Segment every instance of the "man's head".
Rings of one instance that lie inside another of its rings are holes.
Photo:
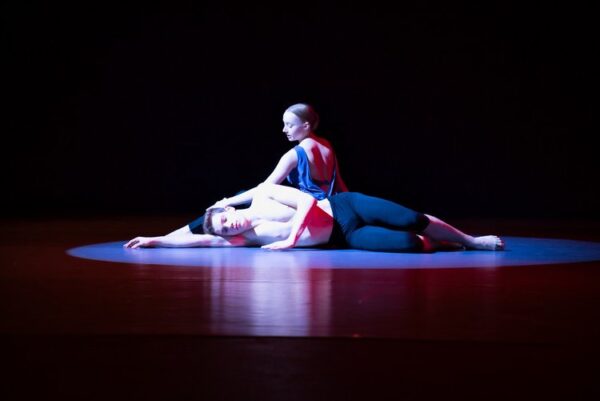
[[[210,209],[206,212],[203,227],[204,234],[208,234],[222,236],[232,236],[240,234],[250,229],[251,227],[251,223],[242,212],[239,211],[232,207],[228,207],[224,208],[218,208]]]

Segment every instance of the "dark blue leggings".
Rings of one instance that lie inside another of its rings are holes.
[[[423,213],[417,212],[391,201],[355,192],[345,192],[329,197],[335,220],[339,226],[333,229],[339,229],[348,247],[373,251],[394,252],[419,252],[423,250],[422,240],[416,235],[425,229],[429,223],[429,219]]]

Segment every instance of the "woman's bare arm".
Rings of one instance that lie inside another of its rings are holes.
[[[284,181],[291,171],[297,166],[298,160],[297,154],[295,150],[291,149],[282,156],[279,161],[272,173],[268,176],[264,183],[273,184],[279,184]]]
[[[296,151],[293,148],[282,156],[272,173],[267,178],[263,183],[274,184],[279,184],[284,181],[291,171],[291,170],[295,168],[298,162]],[[255,187],[247,191],[229,198],[225,198],[222,200],[217,202],[209,208],[232,206],[234,206],[246,203],[251,202],[256,192],[256,187]]]

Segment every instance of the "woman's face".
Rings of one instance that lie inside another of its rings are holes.
[[[285,112],[283,116],[283,131],[286,135],[289,141],[300,141],[307,137],[310,133],[310,127],[308,123],[302,121],[299,117],[294,114],[290,112]]]

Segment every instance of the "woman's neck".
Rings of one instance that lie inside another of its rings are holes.
[[[308,139],[311,139],[316,140],[317,137],[315,133],[311,131],[303,138],[299,140],[299,144]]]

